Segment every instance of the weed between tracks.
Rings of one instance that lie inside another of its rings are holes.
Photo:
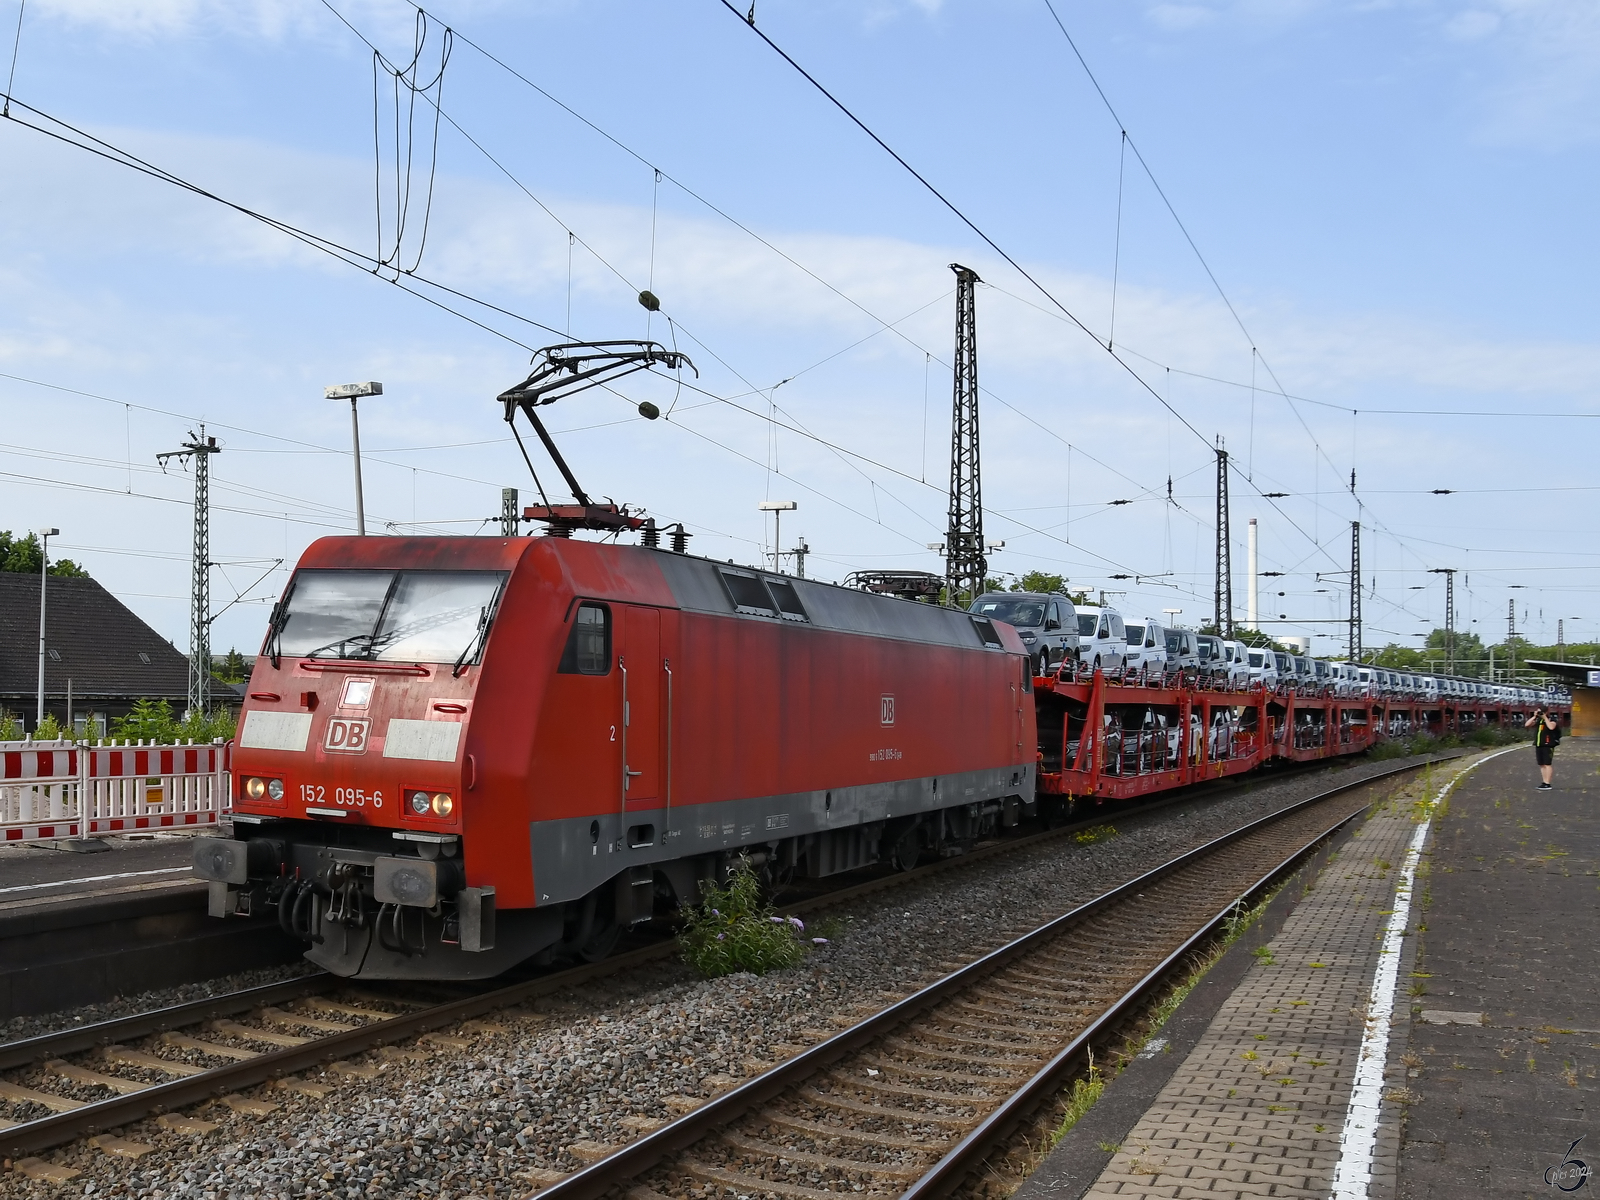
[[[797,965],[817,945],[827,945],[827,938],[807,937],[804,923],[797,917],[779,917],[762,898],[761,884],[747,856],[741,858],[726,884],[703,883],[703,902],[688,911],[686,922],[678,940],[686,962],[707,979],[740,972],[760,974]]]
[[[1161,1029],[1227,950],[1259,920],[1278,891],[1287,884],[1287,880],[1271,889],[1257,904],[1248,908],[1238,906],[1225,922],[1219,935],[1202,951],[1194,956],[1186,973],[1132,1021],[1123,1036],[1122,1045],[1109,1053],[1107,1066],[1100,1065],[1091,1052],[1085,1071],[1062,1092],[1056,1105],[1036,1129],[1034,1136],[1023,1139],[1027,1148],[1026,1162],[1018,1164],[1020,1178],[1031,1174],[1066,1135],[1095,1105],[1107,1085],[1141,1052],[1150,1049]],[[1113,1153],[1120,1148],[1101,1142],[1101,1149]]]

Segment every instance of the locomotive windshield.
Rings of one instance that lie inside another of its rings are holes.
[[[273,623],[266,652],[309,658],[461,663],[476,660],[506,576],[503,572],[469,571],[403,571],[306,569],[299,572]]]

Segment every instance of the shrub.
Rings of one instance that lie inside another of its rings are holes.
[[[60,739],[63,735],[63,728],[61,722],[52,714],[47,713],[44,718],[35,729],[33,737],[37,741],[50,741]]]
[[[0,741],[11,741],[20,740],[23,735],[22,725],[17,715],[0,707]]]
[[[181,720],[172,713],[169,701],[142,698],[134,702],[129,713],[113,722],[111,737],[121,740],[141,740],[158,743],[168,743],[191,739],[198,743],[208,743],[217,738],[230,739],[235,734],[235,717],[227,708],[217,708],[207,715],[192,712]]]
[[[707,979],[743,971],[759,974],[792,966],[804,959],[816,939],[805,939],[805,926],[797,917],[778,917],[762,896],[760,883],[748,857],[741,857],[725,884],[702,883],[703,902],[690,910],[678,940],[686,962]]]

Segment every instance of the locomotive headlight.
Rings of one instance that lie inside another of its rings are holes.
[[[419,816],[426,816],[430,810],[430,798],[426,793],[418,791],[411,794],[409,801],[412,811]]]
[[[282,801],[285,791],[283,780],[274,778],[266,784],[266,791],[268,796],[274,801]]]
[[[259,800],[266,794],[267,788],[266,780],[256,777],[251,777],[244,782],[244,791],[247,798],[254,800]]]
[[[439,816],[449,816],[453,810],[453,800],[448,794],[440,793],[432,796],[432,808],[434,813]]]

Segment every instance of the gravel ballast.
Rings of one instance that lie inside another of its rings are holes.
[[[277,1106],[254,1115],[219,1102],[184,1112],[217,1128],[190,1135],[147,1121],[115,1131],[115,1136],[156,1148],[133,1160],[79,1143],[41,1156],[82,1174],[56,1186],[9,1171],[0,1176],[0,1198],[47,1194],[217,1198],[330,1196],[477,1197],[523,1195],[707,1097],[1054,916],[1195,845],[1308,796],[1401,765],[1396,759],[1269,778],[1226,796],[1189,800],[1148,814],[1105,817],[1118,834],[1085,846],[1066,836],[843,903],[825,914],[834,938],[797,967],[760,977],[743,973],[705,982],[676,961],[637,969],[450,1032],[465,1048],[434,1040],[352,1060],[360,1075],[335,1067],[312,1080],[331,1089],[322,1099],[281,1086],[252,1089],[246,1098]],[[176,988],[188,999],[210,993]],[[0,1119],[24,1116],[0,1107]]]

